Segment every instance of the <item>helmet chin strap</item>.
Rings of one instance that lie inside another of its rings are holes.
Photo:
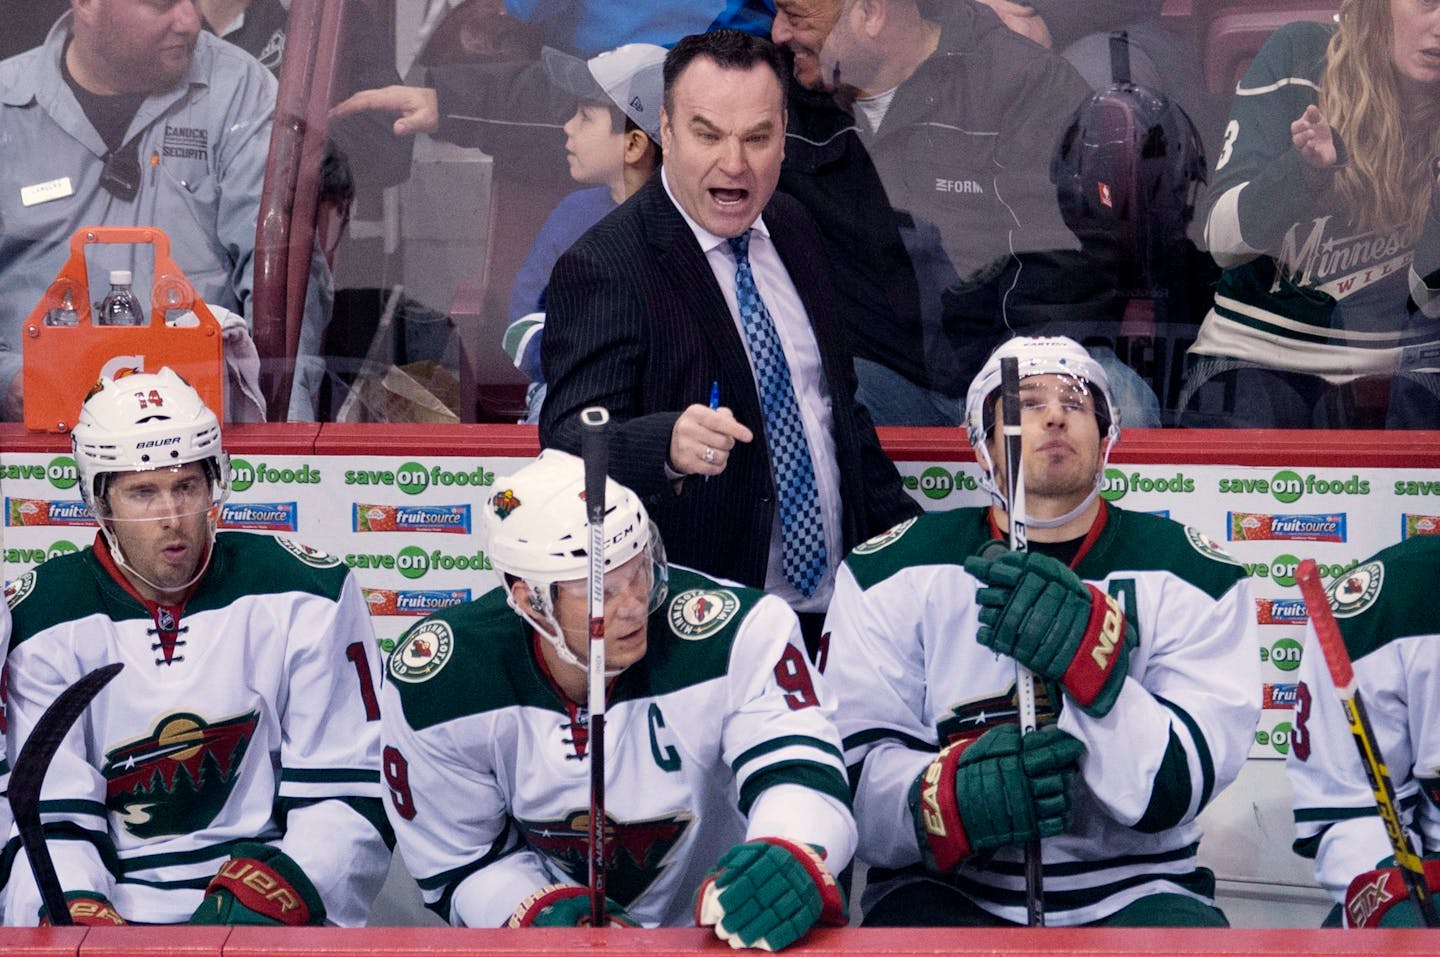
[[[531,624],[535,630],[551,647],[562,662],[588,675],[588,664],[579,659],[564,640],[563,632],[547,601],[534,605],[530,611],[524,610],[514,597],[513,591],[507,590],[507,602],[514,611]],[[525,582],[532,595],[545,594],[543,585],[537,586],[534,582]],[[612,669],[607,667],[604,673],[607,680],[621,675],[626,668]],[[543,617],[543,621],[533,613],[538,611]]]
[[[183,592],[197,582],[205,573],[213,555],[216,527],[216,508],[212,507],[207,523],[208,531],[206,553],[192,578],[178,586],[165,586],[152,581],[127,561],[120,545],[109,524],[105,521],[98,522],[109,546],[111,555],[117,566],[159,593]]]
[[[1069,522],[1084,512],[1094,501],[1099,494],[1103,484],[1103,475],[1097,481],[1095,486],[1085,498],[1071,510],[1058,517],[1042,519],[1027,515],[1025,524],[1029,528],[1052,528],[1062,526]]]
[[[1057,517],[1041,519],[1028,515],[1024,516],[1026,528],[1053,528],[1062,526],[1079,516],[1092,504],[1103,488],[1105,473],[1112,443],[1107,445],[1097,472],[1094,486],[1084,499],[1072,509]],[[1010,509],[1006,497],[994,479],[994,465],[990,457],[988,449],[981,445],[976,450],[982,469],[981,485],[990,493],[993,503],[1009,515]]]

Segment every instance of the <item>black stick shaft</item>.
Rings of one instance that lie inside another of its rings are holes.
[[[604,736],[605,724],[604,527],[608,465],[607,431],[609,415],[603,407],[589,407],[581,412],[581,452],[583,461],[589,542],[588,555],[589,617],[588,694],[588,721],[587,750],[590,761],[590,809],[587,851],[592,927],[607,926],[606,899]]]
[[[1005,458],[1007,511],[1009,519],[1009,543],[1012,550],[1025,551],[1028,547],[1025,523],[1021,420],[1018,361],[1014,357],[1001,359],[1001,412]],[[1042,853],[1039,839],[1034,839],[1025,844],[1025,864],[1027,923],[1031,926],[1045,926]],[[1016,662],[1016,687],[1018,715],[1022,734],[1032,733],[1038,725],[1034,679],[1029,669]]]
[[[47,770],[66,735],[97,694],[124,666],[118,662],[92,670],[58,695],[41,716],[26,739],[10,776],[9,799],[23,848],[31,867],[39,893],[52,925],[64,926],[73,924],[45,839],[39,808],[42,786]]]

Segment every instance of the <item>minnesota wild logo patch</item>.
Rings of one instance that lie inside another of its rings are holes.
[[[1220,544],[1201,531],[1187,525],[1184,529],[1186,538],[1190,545],[1199,553],[1211,559],[1233,565],[1242,564],[1228,554]]]
[[[740,606],[739,598],[733,591],[725,590],[692,589],[681,593],[673,599],[669,611],[669,619],[672,630],[678,637],[689,640],[702,639],[716,632],[735,616]]]
[[[852,552],[861,555],[877,552],[900,539],[917,519],[913,517],[892,527],[886,531],[856,546]]]
[[[5,601],[12,610],[33,592],[35,581],[34,569],[26,572],[17,579],[6,583],[4,590]]]
[[[1377,560],[1359,566],[1335,580],[1331,587],[1329,596],[1333,614],[1338,618],[1354,617],[1372,606],[1378,597],[1383,583],[1384,571],[1383,564]]]
[[[323,551],[304,544],[283,538],[275,538],[278,544],[301,561],[316,568],[329,568],[339,566],[342,560]]]
[[[436,620],[421,623],[412,630],[390,656],[389,667],[391,678],[408,683],[419,683],[430,679],[441,670],[452,656],[453,648],[453,633],[449,625],[443,621]]]

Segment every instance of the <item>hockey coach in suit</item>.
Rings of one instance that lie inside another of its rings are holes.
[[[855,375],[824,247],[813,221],[793,199],[775,192],[785,146],[785,69],[776,48],[765,39],[729,30],[683,38],[665,59],[664,166],[634,197],[586,233],[558,262],[552,274],[542,359],[550,389],[540,420],[541,446],[578,450],[580,410],[598,404],[611,411],[609,474],[641,495],[662,532],[671,561],[780,594],[801,614],[812,649],[838,564],[850,547],[918,512],[879,445],[869,413],[854,402]]]

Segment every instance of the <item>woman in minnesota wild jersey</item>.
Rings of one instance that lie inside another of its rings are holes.
[[[1240,772],[1260,713],[1259,645],[1253,599],[1243,570],[1203,534],[1162,517],[1119,509],[1098,497],[1110,448],[1119,437],[1104,369],[1072,339],[1014,338],[995,351],[970,387],[965,408],[969,434],[996,505],[925,514],[857,547],[843,564],[825,626],[830,636],[826,676],[837,697],[837,718],[855,791],[859,859],[869,864],[865,925],[1005,926],[1028,919],[1022,846],[1041,837],[1045,922],[1057,926],[1225,926],[1225,917],[1214,905],[1214,876],[1197,863],[1200,812]],[[1028,553],[1002,547],[1010,521],[999,415],[1000,359],[1017,358]],[[1015,700],[1017,662],[1049,686],[1036,731],[1020,736]]]
[[[818,923],[845,924],[844,897],[834,879],[854,852],[855,830],[829,695],[809,671],[795,614],[781,599],[665,564],[658,536],[636,494],[610,480],[605,495],[605,663],[607,671],[605,770],[607,909],[612,924],[677,926],[701,922],[735,945],[783,948]],[[432,909],[460,927],[574,926],[589,922],[587,843],[590,791],[587,715],[587,530],[582,462],[553,448],[497,486],[483,515],[488,553],[505,584],[466,605],[440,612],[414,626],[394,649],[383,691],[383,775],[392,795],[388,810],[407,865]]]
[[[1189,356],[1186,385],[1179,401],[1184,426],[1440,428],[1440,223],[1437,219],[1436,157],[1440,155],[1440,4],[1427,0],[1342,0],[1336,26],[1297,21],[1272,34],[1237,87],[1208,196],[1204,230],[1208,249],[1225,272]]]

